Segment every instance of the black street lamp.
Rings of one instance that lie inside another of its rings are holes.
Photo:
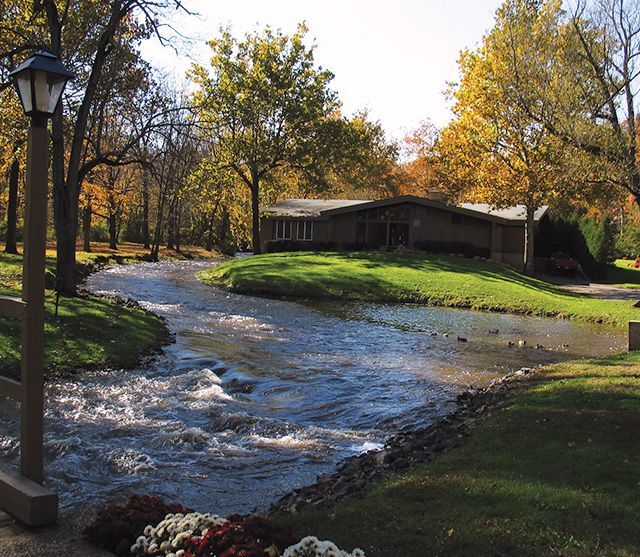
[[[20,403],[20,476],[0,471],[0,505],[7,511],[29,525],[35,526],[56,522],[58,497],[42,485],[44,478],[43,436],[44,392],[44,369],[45,269],[49,148],[47,121],[56,110],[67,82],[73,75],[50,52],[40,51],[29,58],[10,73],[25,113],[31,117],[27,148],[22,293],[22,298],[0,297],[0,315],[21,319],[21,361],[20,382],[0,375],[0,395],[9,396]]]
[[[21,64],[9,74],[13,81],[25,113],[34,119],[36,125],[44,125],[47,119],[52,116],[60,100],[67,81],[75,76],[60,62],[54,54],[46,51],[39,51]]]

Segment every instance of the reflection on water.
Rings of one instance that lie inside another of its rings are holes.
[[[98,502],[136,492],[154,493],[202,510],[220,513],[247,512],[255,507],[264,508],[289,489],[309,482],[346,456],[379,447],[386,437],[401,429],[424,425],[451,410],[456,392],[470,384],[481,385],[514,369],[581,355],[600,355],[623,349],[623,338],[606,328],[559,321],[404,305],[314,303],[309,305],[234,295],[201,285],[193,275],[211,262],[171,262],[115,268],[92,275],[87,284],[93,291],[114,293],[141,301],[144,306],[166,317],[176,339],[159,360],[142,369],[99,373],[49,383],[45,442],[49,485],[58,492],[65,507],[87,500]],[[0,457],[16,462],[17,454],[15,406],[3,399],[0,403]],[[526,349],[508,346],[521,339],[528,341]]]

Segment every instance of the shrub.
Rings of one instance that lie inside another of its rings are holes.
[[[456,253],[456,254],[460,253],[468,258],[479,257],[490,258],[490,249],[488,248],[477,246],[469,242],[441,241],[432,241],[426,240],[424,241],[415,241],[415,247],[416,249],[430,253],[441,254]]]
[[[125,506],[112,505],[99,510],[93,522],[83,530],[83,534],[93,543],[121,557],[131,556],[130,549],[149,524],[157,524],[164,519],[166,515],[173,513],[188,513],[192,511],[178,504],[167,504],[158,498],[151,496],[132,495]]]
[[[605,265],[614,259],[615,232],[615,227],[612,220],[608,215],[603,218],[593,217],[585,217],[580,220],[579,227],[584,236],[588,249],[595,261],[601,265]]]
[[[143,535],[139,536],[131,548],[131,554],[142,557],[149,555],[173,555],[180,557],[185,555],[184,545],[192,538],[204,536],[209,528],[225,524],[227,520],[215,515],[194,512],[189,514],[177,513],[167,514],[163,520],[154,526],[148,525],[144,528]]]
[[[615,241],[615,248],[616,256],[621,257],[627,257],[635,259],[636,257],[640,256],[640,223],[636,222],[630,222],[621,227]]]
[[[298,240],[271,240],[266,243],[266,253],[273,253],[295,251],[332,251],[338,248],[336,242],[296,241]]]
[[[109,231],[107,223],[103,221],[98,221],[91,225],[90,233],[90,237],[91,241],[96,242],[109,242]]]
[[[593,278],[603,276],[606,270],[606,264],[597,260],[592,253],[583,230],[589,229],[587,233],[592,236],[592,244],[594,251],[598,251],[595,238],[596,234],[591,231],[592,224],[582,223],[591,219],[574,216],[569,218],[559,217],[544,219],[539,225],[536,233],[535,252],[536,257],[550,258],[554,253],[562,252],[568,254],[579,262],[582,269],[587,275]],[[599,250],[601,257],[603,250]]]
[[[279,555],[278,548],[284,548],[292,544],[292,537],[284,530],[272,522],[262,518],[253,516],[245,517],[238,515],[231,515],[224,523],[211,526],[201,538],[195,537],[185,542],[185,557],[208,557],[212,555],[219,557],[265,557],[269,555]]]

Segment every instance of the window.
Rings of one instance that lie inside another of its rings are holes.
[[[313,234],[313,221],[298,221],[298,234],[297,238],[300,240],[311,241]]]
[[[291,221],[287,220],[276,220],[273,222],[272,235],[272,239],[277,240],[291,239]]]
[[[451,224],[456,225],[461,225],[462,223],[462,215],[461,215],[457,213],[451,213]]]

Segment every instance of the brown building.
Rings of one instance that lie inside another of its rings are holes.
[[[376,201],[342,200],[291,199],[274,204],[263,213],[261,220],[261,241],[263,251],[306,249],[372,249],[405,247],[433,252],[463,252],[469,255],[480,255],[517,266],[523,262],[525,213],[524,205],[504,209],[496,209],[486,204],[449,204],[443,201],[412,196],[401,197]],[[546,206],[535,211],[536,224],[546,215]]]

